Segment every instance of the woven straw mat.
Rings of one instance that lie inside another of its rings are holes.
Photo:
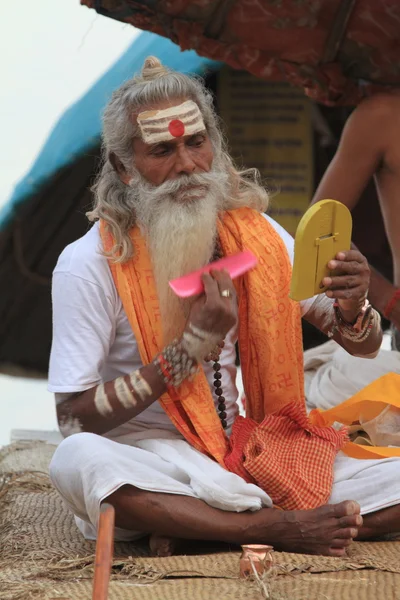
[[[346,558],[340,559],[275,552],[276,566],[259,581],[243,581],[239,579],[239,548],[190,542],[183,550],[186,554],[165,558],[149,557],[147,540],[137,543],[116,543],[109,593],[109,600],[242,600],[331,600],[400,599],[400,542],[356,543],[352,545]],[[84,540],[76,527],[73,519],[52,487],[48,475],[48,465],[55,447],[42,442],[18,442],[0,450],[0,600],[54,600],[90,600],[92,596],[93,562],[96,543]]]

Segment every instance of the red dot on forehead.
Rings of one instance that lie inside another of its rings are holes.
[[[185,131],[185,127],[182,121],[177,119],[176,120],[172,120],[169,124],[168,128],[171,135],[175,137],[179,137],[183,136]]]

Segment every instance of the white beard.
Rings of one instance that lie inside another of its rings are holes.
[[[135,181],[130,184],[137,198],[135,204],[136,219],[146,237],[152,262],[163,327],[164,343],[169,343],[183,332],[193,299],[181,300],[170,288],[169,281],[198,269],[209,263],[213,255],[217,233],[217,224],[218,212],[223,200],[226,179],[223,174],[210,172],[203,175],[183,176],[177,180],[167,182],[157,187],[151,186],[136,174]],[[198,190],[186,190],[187,184],[204,184],[208,189]]]

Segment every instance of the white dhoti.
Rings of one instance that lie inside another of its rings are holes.
[[[193,448],[178,434],[171,434],[166,438],[138,439],[131,445],[124,444],[90,433],[79,433],[66,438],[56,450],[50,466],[51,479],[67,505],[73,511],[78,526],[86,539],[95,539],[101,502],[122,486],[127,484],[143,490],[189,496],[199,499],[218,509],[235,512],[253,511],[272,506],[271,498],[258,486],[246,483],[242,478],[225,470],[218,464]],[[345,500],[355,500],[360,504],[363,515],[400,503],[400,459],[394,458],[378,460],[358,460],[350,458],[341,453],[336,457],[334,483],[329,503],[336,503]],[[136,531],[131,531],[115,528],[115,540],[133,540],[146,535],[139,523]]]

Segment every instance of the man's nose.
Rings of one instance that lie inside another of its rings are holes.
[[[196,170],[196,165],[192,158],[189,150],[184,146],[177,149],[175,170],[177,174],[191,174]]]

